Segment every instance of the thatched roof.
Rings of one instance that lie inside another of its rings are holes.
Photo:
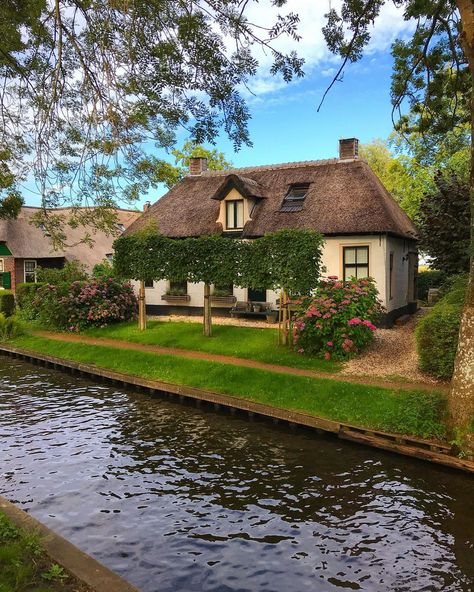
[[[62,250],[58,251],[53,250],[51,239],[39,228],[32,224],[32,218],[40,208],[24,206],[16,220],[0,220],[0,241],[5,242],[14,257],[19,258],[37,259],[44,258],[57,258],[76,259],[83,263],[90,269],[105,258],[106,254],[113,252],[112,245],[115,239],[123,231],[118,228],[116,235],[108,235],[103,231],[87,227],[80,226],[76,228],[72,228],[65,224],[64,229],[66,233],[68,244],[76,246],[66,247]],[[126,229],[141,213],[137,211],[117,209],[117,223],[123,225]],[[64,215],[66,222],[71,214],[71,210],[67,208],[58,208],[51,212]],[[84,243],[78,244],[86,232],[90,234],[94,243],[91,247]]]
[[[312,161],[217,171],[207,171],[200,175],[186,177],[155,203],[128,228],[127,234],[153,225],[162,233],[171,237],[184,237],[220,233],[224,230],[217,222],[220,204],[218,200],[223,198],[226,189],[233,183],[243,195],[256,197],[256,204],[252,212],[252,219],[246,223],[242,235],[249,238],[286,228],[313,229],[328,235],[374,233],[387,233],[406,238],[416,238],[416,230],[412,222],[383,186],[366,162],[358,159],[348,160],[331,159],[322,161]],[[297,212],[280,212],[282,201],[291,185],[310,184],[302,210]]]

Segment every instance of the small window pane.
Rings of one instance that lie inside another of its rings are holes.
[[[356,277],[359,279],[368,277],[368,267],[366,266],[358,266],[357,268],[357,272]]]
[[[348,280],[352,277],[357,277],[357,269],[355,266],[353,267],[346,266],[345,269],[345,275],[344,280]]]
[[[146,288],[153,288],[154,284],[152,279],[146,279],[144,282],[145,289]]]
[[[243,201],[237,201],[235,204],[237,208],[237,228],[243,228],[244,217],[243,214]]]
[[[25,271],[28,272],[34,272],[36,268],[36,262],[34,261],[25,261]]]
[[[234,202],[228,201],[230,202],[226,202],[226,227],[230,229],[234,229]]]
[[[344,253],[345,251],[345,263],[348,264],[355,264],[356,262],[356,249],[349,248],[345,248]]]
[[[360,264],[367,264],[368,262],[368,249],[363,247],[364,248],[358,248],[357,251],[357,263]]]
[[[0,259],[0,272],[3,272],[4,270],[4,260],[2,259]]]

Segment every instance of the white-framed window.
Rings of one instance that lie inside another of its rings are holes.
[[[3,273],[4,271],[4,259],[2,258],[0,258],[0,273]]]
[[[226,228],[229,230],[239,230],[243,229],[244,223],[244,207],[243,200],[230,200],[225,202],[226,204]]]
[[[37,260],[24,260],[24,281],[27,283],[36,283],[37,279]]]

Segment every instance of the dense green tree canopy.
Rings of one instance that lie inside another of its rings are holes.
[[[469,209],[470,205],[469,186],[468,182],[459,180],[455,175],[447,175],[439,172],[435,179],[435,187],[432,192],[427,193],[422,199],[418,219],[421,247],[432,259],[432,264],[434,268],[450,274],[467,273],[469,269],[470,249]]]

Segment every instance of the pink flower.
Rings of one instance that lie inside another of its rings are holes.
[[[354,318],[349,320],[348,323],[349,326],[360,325],[362,322],[360,318],[356,317]]]
[[[328,352],[327,351],[324,355],[324,359],[328,361],[331,359],[331,354]]]
[[[332,341],[328,341],[327,344],[328,347],[333,347],[333,343]]]
[[[300,348],[296,351],[298,351],[298,353],[304,353],[304,348]]]

